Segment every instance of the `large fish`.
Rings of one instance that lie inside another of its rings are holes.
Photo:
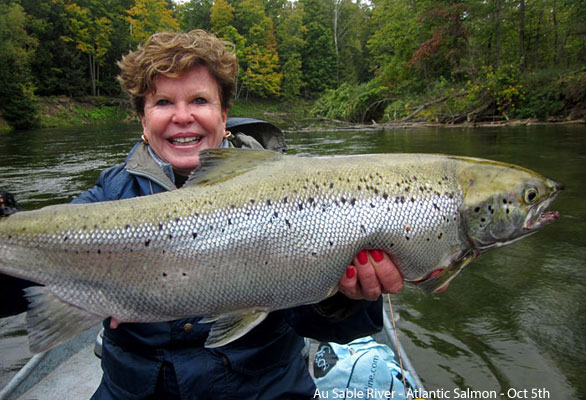
[[[121,322],[155,322],[202,315],[206,322],[215,321],[205,346],[218,347],[238,338],[260,323],[269,311],[321,301],[336,292],[338,281],[355,254],[366,247],[387,250],[405,279],[415,283],[426,292],[437,291],[447,284],[462,268],[481,253],[525,237],[558,218],[558,213],[545,211],[562,188],[560,184],[524,168],[487,160],[439,155],[399,154],[322,157],[285,156],[267,151],[219,149],[201,152],[201,166],[183,189],[127,200],[79,205],[59,205],[13,215],[0,221],[0,272],[41,283],[46,286],[29,289],[28,321],[31,350],[38,353],[74,336],[110,316]],[[431,272],[444,271],[430,279]]]

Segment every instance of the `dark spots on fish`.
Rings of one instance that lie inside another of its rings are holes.
[[[334,241],[330,241],[328,242],[330,246],[331,247],[332,247],[334,243],[332,242]]]
[[[357,190],[360,191],[361,190],[361,186],[359,185],[357,185]]]
[[[474,212],[479,212],[480,211],[480,207],[476,207],[474,210]]]
[[[193,239],[196,239],[198,235],[197,232],[192,232],[192,235]]]
[[[290,224],[289,220],[285,219],[285,222],[288,228],[291,228],[291,224]]]
[[[179,223],[181,219],[178,217],[175,219],[176,224],[177,223]]]
[[[315,201],[314,198],[310,197],[308,200],[311,205],[313,205]]]
[[[65,242],[70,238],[67,236],[65,236],[63,239],[64,243]],[[11,237],[12,236],[9,236],[9,240]]]
[[[163,229],[163,224],[161,223],[158,224],[159,231],[162,231]]]
[[[286,197],[284,197],[283,202],[283,203],[287,204],[285,203],[288,203],[288,198]]]
[[[101,254],[101,249],[98,249],[97,252],[99,254]]]
[[[371,202],[370,205],[371,208],[375,208],[377,206]]]
[[[364,225],[361,224],[360,227],[360,231],[361,229],[362,233],[366,233],[366,229]]]
[[[505,204],[507,204],[507,199],[505,198],[503,198],[503,204],[507,205]]]
[[[250,199],[250,203],[254,205],[255,204],[255,200],[254,199]]]
[[[303,205],[302,203],[298,203],[298,207],[299,211],[302,211],[303,209]]]
[[[411,227],[409,226],[405,226],[405,232],[409,233],[411,231]]]
[[[509,214],[510,212],[509,208],[507,206],[506,210],[506,214]]]
[[[410,199],[412,203],[415,203],[416,199],[414,197],[410,197],[412,198]]]
[[[266,205],[268,206],[271,206],[272,204],[271,200],[270,199],[266,201]]]
[[[383,197],[384,200],[387,200],[389,196],[388,195],[387,193],[383,193],[382,197]]]
[[[346,202],[346,200],[343,196],[341,199],[341,203],[344,205]]]
[[[146,240],[144,244],[146,246],[144,247],[149,247],[149,246],[151,242],[150,240]]]
[[[430,239],[429,237],[425,239],[427,240],[425,241],[428,241],[429,243]]]
[[[480,222],[486,222],[486,218],[480,218]]]
[[[310,254],[314,257],[317,257],[317,252],[313,252]]]
[[[173,235],[171,234],[169,234],[168,237],[169,240],[172,240],[173,239]]]
[[[355,197],[354,199],[353,197],[350,201],[350,205],[353,206],[355,205],[356,201]]]
[[[125,230],[129,230],[130,229],[130,225],[128,223],[125,227]]]
[[[235,209],[237,207],[233,204],[231,205],[230,206],[231,209]]]
[[[330,189],[333,189],[334,188],[334,184],[332,183],[330,183],[329,186]]]
[[[87,230],[87,225],[83,225],[82,230]]]
[[[212,230],[214,230],[214,226],[213,225],[209,225],[209,229]]]
[[[188,275],[184,272],[183,271],[182,276],[186,277],[184,276],[186,276]]]
[[[408,242],[410,239],[410,237],[406,235],[405,238]]]
[[[162,275],[163,277],[167,277],[167,273],[165,272],[163,272]]]
[[[440,207],[435,203],[432,203],[433,207],[438,211],[440,211]]]
[[[441,231],[438,236],[438,240],[441,240],[443,236],[443,234]]]
[[[228,218],[228,225],[232,225],[232,223],[231,218]]]

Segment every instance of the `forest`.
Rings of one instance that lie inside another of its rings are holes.
[[[39,126],[38,99],[54,96],[101,98],[106,103],[124,99],[116,81],[117,61],[153,33],[162,30],[185,31],[198,28],[210,31],[233,44],[240,64],[236,97],[280,102],[311,101],[313,115],[359,123],[420,120],[450,124],[483,120],[524,119],[557,120],[580,119],[586,117],[586,0],[575,0],[207,0],[0,0],[0,115],[15,130]]]

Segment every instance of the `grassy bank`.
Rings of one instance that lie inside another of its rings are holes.
[[[98,97],[71,98],[63,96],[56,97],[41,97],[36,100],[39,108],[39,114],[42,128],[48,128],[78,126],[117,122],[128,122],[135,121],[136,117],[130,108],[129,102],[125,99]],[[236,99],[229,113],[230,116],[256,118],[266,120],[284,129],[298,129],[311,125],[315,125],[316,118],[309,115],[313,102],[305,100],[298,100],[291,102],[279,102],[264,100],[256,100]],[[10,130],[10,126],[0,118],[0,130],[5,131]]]

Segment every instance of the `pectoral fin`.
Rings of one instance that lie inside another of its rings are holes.
[[[102,321],[105,317],[88,312],[69,303],[63,301],[53,294],[48,287],[37,287],[33,286],[25,289],[25,296],[30,303],[26,318],[29,332],[29,344],[30,350],[34,353],[38,353],[46,351],[53,347],[74,337]]]
[[[478,257],[478,253],[473,250],[470,250],[462,255],[459,259],[456,260],[438,275],[422,282],[417,285],[424,293],[432,293],[436,292],[448,284],[453,279],[471,262]]]
[[[231,314],[206,318],[200,321],[202,323],[213,322],[209,335],[205,343],[205,348],[211,348],[220,347],[238,339],[250,331],[264,320],[269,313],[264,310],[253,310],[248,312]]]

